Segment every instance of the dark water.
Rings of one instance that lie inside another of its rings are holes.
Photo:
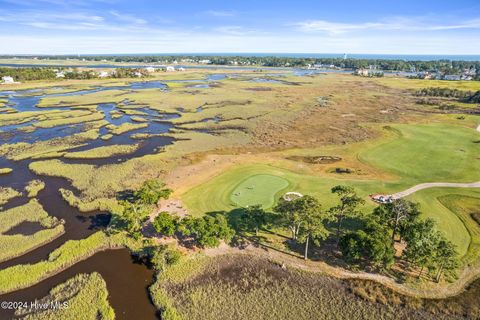
[[[155,308],[151,302],[147,290],[152,281],[153,271],[145,267],[145,265],[135,260],[126,249],[118,249],[99,252],[87,259],[78,263],[54,276],[50,277],[31,287],[0,296],[0,301],[25,301],[29,302],[42,298],[47,295],[52,288],[62,283],[80,273],[84,273],[99,272],[106,282],[109,294],[108,299],[116,314],[116,319],[154,319],[157,317]],[[10,319],[13,315],[13,310],[8,310],[0,309],[0,319]]]

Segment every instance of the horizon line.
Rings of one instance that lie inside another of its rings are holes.
[[[437,53],[367,53],[355,52],[351,53],[345,52],[231,52],[225,51],[227,52],[149,52],[127,53],[118,52],[114,53],[61,53],[57,54],[45,53],[0,53],[0,56],[35,56],[39,55],[44,56],[80,56],[84,55],[88,56],[95,55],[168,55],[230,55],[234,56],[243,55],[259,55],[257,54],[266,55],[305,55],[309,54],[314,55],[372,55],[399,56],[480,56],[480,53],[470,54],[459,54]]]

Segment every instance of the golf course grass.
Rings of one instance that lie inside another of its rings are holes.
[[[480,151],[480,146],[474,142],[480,138],[478,132],[469,128],[439,123],[440,124],[417,125],[408,125],[402,124],[390,126],[386,141],[359,154],[360,160],[373,166],[395,174],[404,179],[412,180],[417,183],[430,182],[472,182],[480,180],[480,163],[476,158]]]
[[[479,145],[473,141],[478,140],[478,132],[469,128],[442,123],[435,123],[426,125],[393,125],[385,129],[385,138],[372,142],[371,146],[357,153],[355,145],[347,146],[360,162],[398,178],[391,181],[383,181],[364,178],[358,175],[346,176],[323,174],[312,175],[284,169],[279,161],[278,165],[259,164],[239,165],[188,191],[181,196],[183,201],[191,213],[198,216],[208,212],[223,210],[229,211],[237,207],[261,203],[266,208],[271,208],[282,194],[289,191],[294,191],[318,197],[326,209],[336,204],[338,200],[330,191],[333,186],[343,184],[355,187],[360,196],[368,201],[361,210],[368,213],[376,204],[368,200],[368,195],[375,193],[394,193],[424,182],[469,182],[480,181],[480,165],[477,158]],[[430,217],[437,221],[439,229],[456,245],[460,256],[479,255],[471,252],[470,244],[477,235],[470,232],[462,219],[453,207],[444,205],[439,199],[454,194],[465,197],[480,197],[480,190],[456,188],[431,188],[414,193],[407,198],[420,204],[424,217]],[[197,201],[202,196],[208,195],[208,201]]]
[[[273,206],[275,202],[275,196],[281,191],[288,187],[289,183],[286,179],[277,176],[265,174],[260,174],[249,177],[238,185],[233,191],[230,196],[231,201],[238,205],[238,206],[245,207],[258,204],[265,208],[269,208]]]

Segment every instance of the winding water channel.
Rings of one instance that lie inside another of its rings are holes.
[[[33,286],[0,296],[3,301],[32,301],[46,296],[50,289],[79,273],[99,272],[106,281],[109,294],[109,301],[114,309],[118,319],[158,319],[157,312],[150,300],[147,290],[152,281],[153,271],[134,259],[125,248],[100,252]],[[29,252],[17,257],[0,263],[0,270],[18,264],[32,264],[47,259],[51,252],[69,240],[83,239],[108,225],[110,218],[109,213],[97,211],[82,213],[76,208],[70,206],[63,199],[58,190],[62,188],[78,193],[67,179],[47,176],[39,176],[28,169],[31,159],[15,161],[0,157],[0,167],[13,168],[13,173],[0,176],[0,186],[23,190],[29,181],[39,179],[45,183],[45,187],[36,197],[45,210],[50,215],[64,220],[65,233],[54,240]],[[153,136],[140,140],[132,139],[131,135],[136,133],[153,134],[167,133],[173,126],[168,120],[181,115],[177,114],[163,114],[145,107],[134,109],[145,114],[141,116],[147,119],[148,127],[129,131],[106,140],[99,138],[88,141],[83,146],[70,149],[69,151],[81,151],[103,146],[118,144],[139,144],[136,151],[126,155],[97,159],[60,159],[67,163],[85,163],[99,166],[116,163],[158,152],[159,148],[174,142],[173,138],[161,136]],[[156,81],[150,82],[136,82],[126,86],[106,87],[98,87],[87,90],[54,94],[42,94],[42,90],[28,90],[12,92],[0,92],[0,97],[7,99],[7,105],[21,112],[42,110],[36,107],[42,98],[50,96],[83,95],[106,90],[137,90],[157,88],[163,91],[167,88],[166,84]],[[26,133],[17,129],[32,122],[25,124],[0,127],[0,143],[33,142],[68,136],[72,134],[82,132],[84,124],[79,124],[49,128],[38,128],[34,132]],[[96,110],[103,112],[107,121],[115,126],[127,122],[132,122],[131,116],[124,114],[121,118],[113,119],[109,113],[118,107],[114,104],[99,104]],[[4,210],[28,203],[29,199],[24,195],[13,199],[3,206]],[[15,231],[24,234],[34,233],[38,226],[34,224],[24,224]],[[14,312],[1,309],[0,319],[12,318]],[[71,110],[67,107],[52,107],[47,110]],[[107,129],[103,127],[99,131],[101,135],[107,134]],[[16,228],[12,228],[8,234],[13,234]],[[207,79],[201,81],[205,83],[211,80]]]

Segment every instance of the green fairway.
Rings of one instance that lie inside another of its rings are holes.
[[[281,177],[265,174],[260,174],[249,177],[238,185],[233,191],[230,196],[231,201],[239,206],[244,207],[259,204],[265,208],[269,208],[273,206],[275,202],[275,195],[282,190],[289,186],[289,182]]]
[[[418,202],[424,217],[428,217],[434,219],[437,223],[438,227],[445,235],[450,240],[457,246],[457,251],[464,261],[470,262],[478,257],[479,252],[476,246],[472,246],[472,243],[477,243],[480,239],[476,222],[467,214],[463,212],[462,207],[457,204],[467,205],[467,199],[480,199],[480,190],[476,189],[446,188],[433,188],[419,191],[406,198]]]
[[[257,204],[271,207],[280,192],[294,191],[318,197],[326,209],[332,206],[338,201],[329,190],[334,186],[340,184],[352,185],[365,200],[371,193],[394,193],[424,182],[471,182],[480,180],[479,153],[479,144],[473,142],[479,139],[479,134],[472,129],[447,124],[409,125],[392,125],[384,139],[373,142],[371,147],[362,150],[358,156],[360,161],[394,174],[400,178],[395,181],[361,180],[357,177],[317,176],[297,173],[277,166],[259,164],[239,166],[221,174],[213,179],[188,191],[181,198],[193,215],[201,215],[207,212],[219,210],[230,210],[236,207]],[[448,188],[433,188],[419,191],[407,198],[420,203],[424,217],[430,217],[436,220],[439,228],[457,247],[459,254],[471,260],[472,256],[477,256],[470,245],[474,237],[457,211],[438,200],[450,194],[474,197],[479,197],[479,191],[474,189]],[[374,203],[369,200],[362,210],[367,213],[374,207]],[[208,201],[197,201],[201,197],[208,196]]]
[[[480,145],[476,142],[480,136],[475,130],[469,128],[441,123],[443,124],[415,125],[390,125],[390,137],[385,142],[359,153],[360,160],[376,167],[398,175],[403,179],[417,183],[430,182],[472,182],[480,180],[480,163],[477,158],[480,153]]]

